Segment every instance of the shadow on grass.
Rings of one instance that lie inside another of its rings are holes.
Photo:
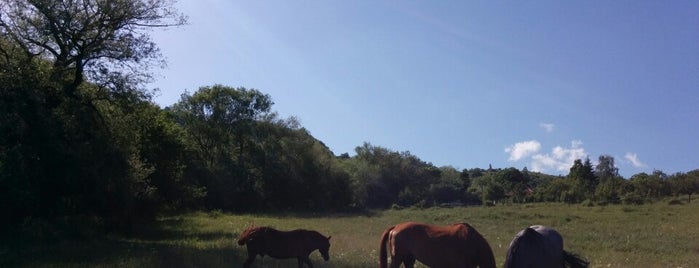
[[[231,233],[219,232],[203,233],[199,232],[189,233],[179,226],[186,223],[175,220],[163,220],[126,233],[101,233],[97,231],[78,230],[58,224],[43,224],[39,226],[23,227],[12,230],[3,230],[0,239],[0,267],[113,267],[117,266],[136,267],[240,267],[246,255],[246,248],[237,246]]]
[[[81,231],[68,231],[56,227],[53,231],[42,230],[40,235],[34,230],[25,228],[14,232],[5,230],[0,238],[0,267],[202,267],[241,267],[247,255],[246,247],[237,245],[236,240],[237,234],[222,232],[198,232],[181,219],[168,218],[151,223],[125,233],[102,233],[82,230],[90,234],[75,234]],[[262,258],[258,257],[253,267],[285,267],[297,265],[295,260],[275,260],[268,257]],[[320,263],[319,256],[316,251],[311,256],[316,267],[334,267],[324,263]]]

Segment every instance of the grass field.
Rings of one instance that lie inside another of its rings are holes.
[[[411,209],[379,211],[363,214],[344,214],[234,215],[217,212],[201,212],[160,218],[154,226],[145,226],[139,231],[129,235],[120,234],[85,236],[79,239],[54,238],[42,243],[15,241],[0,248],[0,267],[45,267],[240,267],[246,255],[246,249],[235,244],[238,233],[250,224],[272,226],[279,229],[303,228],[316,230],[326,235],[331,235],[331,260],[325,263],[316,251],[310,256],[316,267],[377,267],[379,237],[386,227],[403,221],[415,221],[439,224],[467,222],[476,228],[489,242],[495,254],[498,265],[502,265],[508,244],[518,231],[529,225],[540,224],[554,227],[564,236],[566,249],[587,258],[593,267],[699,267],[699,202],[680,205],[669,205],[667,201],[639,206],[606,206],[584,207],[580,205],[548,204],[506,205],[486,207]],[[296,267],[296,260],[279,260],[258,257],[253,267]]]

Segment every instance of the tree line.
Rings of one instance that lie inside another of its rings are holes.
[[[611,156],[600,156],[599,163],[593,167],[589,159],[575,161],[567,177],[554,176],[512,168],[496,169],[437,167],[408,152],[395,151],[368,143],[358,146],[352,157],[347,153],[336,155],[293,118],[282,118],[272,110],[272,97],[258,90],[220,85],[203,86],[195,92],[185,92],[177,103],[163,109],[152,101],[152,92],[144,89],[151,77],[148,69],[163,60],[147,33],[150,28],[184,25],[187,18],[173,10],[169,0],[98,1],[94,0],[57,1],[10,0],[0,4],[0,159],[0,207],[7,220],[3,224],[18,224],[35,218],[98,217],[117,226],[129,226],[167,212],[197,209],[212,209],[236,212],[271,211],[339,211],[412,206],[425,207],[446,204],[491,204],[501,202],[554,202],[639,203],[673,195],[692,195],[699,187],[699,170],[668,175],[660,171],[637,174],[628,179],[620,177]]]

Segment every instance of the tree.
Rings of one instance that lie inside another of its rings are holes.
[[[597,179],[595,183],[593,191],[595,198],[599,201],[606,203],[618,203],[621,199],[621,194],[623,186],[625,182],[623,178],[619,174],[613,157],[608,155],[601,155],[598,159],[598,163],[595,169],[594,175]]]
[[[668,181],[669,181],[673,193],[676,199],[682,194],[688,195],[688,203],[692,202],[691,201],[691,196],[696,189],[694,188],[695,186],[693,179],[690,175],[686,173],[679,172],[670,176]]]
[[[604,182],[608,179],[613,178],[619,176],[618,169],[614,163],[614,157],[607,155],[600,155],[598,159],[599,162],[595,168],[595,175],[599,180],[599,182]]]
[[[547,182],[539,185],[535,190],[535,194],[540,201],[549,202],[571,202],[571,194],[572,184],[573,184],[572,180],[559,178],[553,178]]]
[[[598,182],[597,178],[593,172],[591,164],[588,157],[583,165],[582,160],[578,159],[575,160],[573,165],[570,169],[569,173],[567,177],[573,181],[573,186],[570,193],[567,197],[570,201],[579,202],[585,199],[593,199],[594,195],[595,188]]]
[[[261,199],[259,192],[254,189],[255,180],[260,176],[256,174],[259,168],[254,160],[256,149],[253,145],[258,136],[255,130],[259,120],[270,114],[270,110],[273,103],[270,96],[254,89],[234,88],[221,85],[216,85],[209,87],[203,87],[191,95],[187,93],[182,94],[181,100],[169,109],[175,119],[185,130],[194,149],[204,164],[207,174],[202,174],[201,182],[208,188],[207,200],[207,206],[231,210],[242,207],[243,203]]]
[[[494,203],[502,199],[505,197],[505,190],[500,181],[496,177],[495,173],[488,171],[483,175],[476,178],[472,180],[471,188],[468,190],[473,193],[479,193],[481,196],[481,200],[482,204],[489,204],[488,200]]]
[[[340,166],[340,161],[323,143],[316,139],[292,117],[288,119],[277,119],[270,117],[258,122],[256,129],[258,143],[253,144],[254,151],[252,156],[256,179],[256,190],[260,191],[267,209],[278,210],[295,209],[293,210],[341,210],[349,207],[351,200],[351,194],[349,182],[349,176]]]
[[[467,200],[467,190],[470,185],[468,178],[463,178],[463,173],[460,172],[453,167],[449,166],[444,166],[439,168],[440,172],[440,176],[439,181],[429,186],[429,194],[428,201],[438,204],[453,202],[457,201],[459,202]]]
[[[151,42],[145,30],[152,27],[178,25],[183,23],[167,1],[101,1],[93,0],[41,1],[10,0],[0,2],[0,53],[3,59],[1,104],[5,112],[1,122],[17,126],[0,145],[0,173],[8,179],[2,178],[3,187],[8,186],[10,203],[16,205],[12,218],[19,220],[38,217],[52,218],[75,215],[97,215],[108,219],[112,223],[129,224],[131,220],[151,218],[154,214],[150,208],[156,191],[151,180],[156,168],[152,163],[148,163],[139,149],[139,132],[135,132],[132,124],[122,124],[133,112],[132,108],[148,100],[148,94],[140,87],[148,76],[148,66],[160,60],[156,45]]]
[[[132,105],[127,114],[109,116],[116,119],[112,129],[119,129],[118,133],[126,140],[133,143],[133,151],[138,153],[142,165],[152,170],[147,178],[150,186],[154,188],[153,197],[151,207],[156,210],[171,210],[195,207],[205,194],[205,188],[200,185],[193,174],[197,168],[197,162],[192,149],[187,146],[186,136],[183,128],[178,125],[167,112],[151,102],[143,101]],[[117,109],[111,109],[111,113],[116,113]]]
[[[382,147],[372,145],[367,142],[355,149],[357,155],[345,164],[351,178],[356,199],[355,203],[359,206],[370,208],[385,208],[395,204],[402,206],[411,206],[420,204],[427,205],[429,190],[430,185],[437,183],[441,175],[440,170],[429,163],[423,161],[408,152],[395,152]]]
[[[691,202],[691,195],[699,191],[699,169],[689,171],[680,183],[680,193],[689,195],[688,196],[688,203]]]
[[[595,192],[595,199],[604,204],[605,203],[620,203],[623,189],[626,182],[621,176],[617,176],[606,179],[606,180],[598,185]]]
[[[172,9],[173,1],[163,0],[120,0],[110,1],[88,0],[8,0],[0,4],[0,31],[20,47],[30,57],[38,56],[52,62],[51,79],[58,84],[68,97],[78,98],[78,88],[87,78],[103,88],[108,87],[115,91],[126,89],[125,85],[137,85],[149,77],[148,67],[155,63],[160,63],[160,55],[157,48],[146,32],[147,28],[176,26],[185,24],[186,18]]]
[[[525,198],[528,194],[529,186],[529,181],[525,180],[524,174],[515,168],[507,168],[499,171],[495,174],[495,178],[496,182],[502,186],[504,190],[506,195],[511,197],[512,201],[517,202],[524,202]]]
[[[49,157],[54,154],[54,149],[49,144],[57,140],[54,129],[59,125],[50,116],[50,112],[42,105],[45,98],[42,91],[37,89],[43,87],[49,82],[41,73],[46,70],[45,62],[33,61],[26,56],[17,45],[0,35],[0,116],[0,163],[0,207],[11,223],[21,222],[26,217],[33,214],[45,214],[46,210],[39,211],[41,200],[40,191],[36,187],[48,173],[44,157]]]
[[[187,93],[182,94],[180,101],[170,108],[176,120],[185,127],[196,147],[201,153],[209,168],[213,168],[223,158],[237,157],[238,166],[243,164],[245,145],[253,133],[254,121],[261,119],[270,113],[273,102],[270,96],[255,89],[235,88],[219,85],[208,87],[201,87],[198,91],[191,95]],[[229,153],[238,151],[233,156]]]
[[[642,173],[636,174],[631,177],[629,181],[632,186],[633,190],[632,194],[638,197],[642,198],[646,200],[651,201],[664,195],[670,193],[670,189],[668,182],[668,176],[661,171],[655,170],[652,174]]]

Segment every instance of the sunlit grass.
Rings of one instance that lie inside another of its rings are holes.
[[[403,221],[416,221],[437,224],[468,222],[484,235],[493,249],[498,264],[503,264],[507,247],[514,234],[529,225],[540,224],[551,226],[559,230],[565,238],[565,248],[590,260],[593,267],[694,267],[699,261],[699,202],[682,205],[668,205],[666,201],[640,206],[626,206],[586,207],[578,205],[548,204],[504,205],[493,207],[443,208],[390,210],[364,214],[344,214],[316,215],[310,214],[264,215],[250,214],[236,215],[217,212],[199,212],[159,218],[157,225],[131,235],[110,235],[103,239],[75,242],[60,242],[14,260],[2,259],[2,263],[41,267],[73,267],[80,266],[103,267],[125,266],[134,267],[240,267],[246,256],[246,249],[234,243],[239,233],[251,224],[261,226],[265,225],[285,230],[300,228],[316,230],[327,236],[332,234],[330,262],[324,262],[316,251],[310,256],[316,267],[375,267],[377,263],[379,237],[386,227]],[[254,267],[295,267],[296,261],[257,257]]]

